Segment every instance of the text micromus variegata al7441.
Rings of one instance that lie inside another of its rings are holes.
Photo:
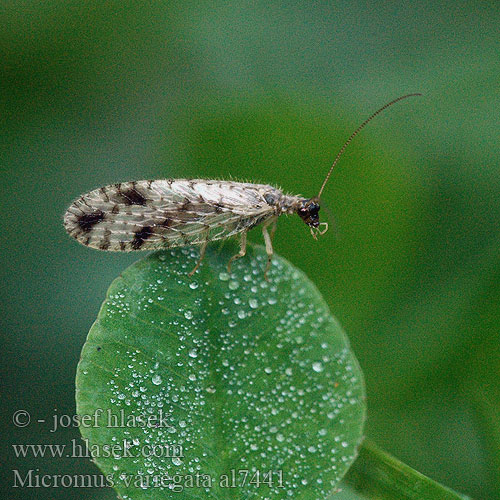
[[[105,186],[83,195],[73,202],[66,212],[64,219],[65,228],[70,235],[83,244],[96,249],[111,251],[149,250],[196,245],[200,245],[200,258],[190,274],[195,272],[203,259],[206,247],[209,242],[240,234],[240,250],[228,263],[229,270],[233,260],[244,256],[246,251],[247,233],[253,227],[261,225],[268,258],[266,276],[273,256],[272,239],[278,217],[283,214],[297,214],[309,227],[314,238],[325,233],[328,228],[327,222],[319,222],[320,197],[333,169],[347,146],[358,133],[371,119],[390,106],[406,98],[421,94],[408,94],[391,101],[375,112],[358,127],[340,149],[317,195],[311,198],[285,194],[281,190],[269,185],[202,179],[177,179],[132,181]]]

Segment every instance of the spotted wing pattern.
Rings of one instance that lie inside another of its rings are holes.
[[[266,199],[279,199],[282,195],[281,190],[265,185],[197,179],[193,180],[180,179],[127,182],[103,187],[92,191],[75,200],[65,213],[64,224],[67,232],[81,243],[96,249],[115,251],[148,250],[197,244],[229,237],[251,228],[276,214],[276,207],[267,203]]]

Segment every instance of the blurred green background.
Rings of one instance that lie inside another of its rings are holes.
[[[275,250],[305,271],[318,287],[347,331],[366,377],[369,411],[366,435],[406,463],[446,485],[480,499],[500,498],[500,353],[498,331],[500,295],[499,44],[500,7],[497,1],[391,2],[216,2],[48,1],[40,2],[4,1],[0,13],[0,106],[2,194],[2,325],[3,435],[9,443],[68,443],[80,435],[75,427],[50,433],[52,414],[74,414],[74,377],[80,351],[110,281],[139,256],[94,252],[71,241],[62,228],[62,214],[74,197],[103,184],[136,179],[172,177],[217,177],[275,184],[292,193],[315,196],[333,158],[346,137],[377,107],[406,92],[422,92],[425,96],[400,103],[371,123],[348,149],[323,196],[339,227],[315,242],[297,216],[279,221]],[[28,493],[40,498],[114,498],[111,490],[12,489],[13,470],[39,469],[40,474],[98,473],[87,459],[16,458],[10,446],[5,448],[5,498],[25,498]],[[26,408],[32,415],[32,425],[19,430],[11,422],[13,411]],[[259,230],[252,232],[254,242],[261,239]]]

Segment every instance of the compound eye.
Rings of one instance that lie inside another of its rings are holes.
[[[309,208],[309,212],[313,215],[317,215],[319,212],[320,208],[319,204],[315,203],[312,203]]]

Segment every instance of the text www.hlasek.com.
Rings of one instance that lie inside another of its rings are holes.
[[[167,458],[184,458],[182,445],[162,444],[163,443],[151,445],[135,443],[125,439],[120,443],[97,445],[90,444],[86,438],[83,445],[80,440],[73,439],[70,444],[13,444],[12,447],[16,458],[27,457],[35,457],[58,458],[64,457],[81,458],[125,458],[144,457]]]
[[[167,489],[177,492],[193,488],[210,489],[216,486],[223,488],[259,488],[265,486],[272,488],[283,488],[283,470],[251,471],[247,469],[232,469],[226,474],[221,474],[218,478],[207,474],[198,473],[185,475],[179,474],[170,475],[166,474],[157,475],[141,474],[136,475],[124,473],[103,475],[97,474],[57,474],[53,475],[42,474],[36,469],[23,474],[14,469],[14,488],[86,488],[113,487],[120,484],[128,488],[138,488],[142,489],[157,488]]]

